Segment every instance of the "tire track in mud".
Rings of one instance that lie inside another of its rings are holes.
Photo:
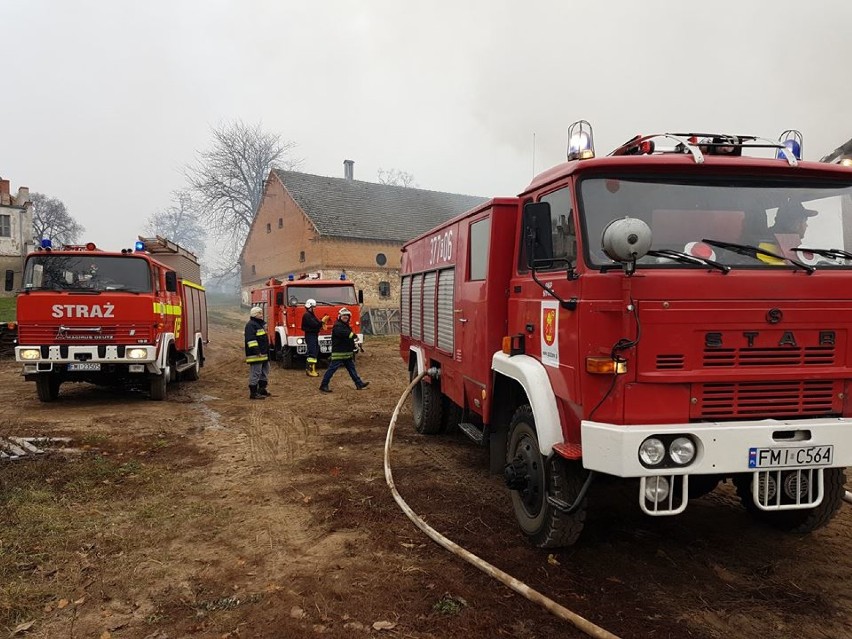
[[[299,445],[305,443],[319,434],[319,423],[309,420],[305,420],[296,415],[286,413],[272,414],[258,406],[251,411],[248,419],[247,432],[249,443],[250,460],[255,463],[265,464],[273,462],[278,463],[290,463],[296,459]]]

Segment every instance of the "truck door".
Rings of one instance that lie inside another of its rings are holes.
[[[458,295],[454,308],[456,328],[456,360],[464,362],[464,389],[468,407],[480,412],[482,394],[490,377],[491,359],[494,347],[488,343],[489,328],[486,324],[489,320],[486,277],[488,273],[489,250],[491,241],[491,210],[487,210],[480,216],[466,220],[459,225],[459,247],[456,269],[459,280],[457,287]]]

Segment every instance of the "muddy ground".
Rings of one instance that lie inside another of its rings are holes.
[[[371,388],[358,393],[341,370],[332,382],[333,395],[320,395],[317,382],[298,371],[272,370],[269,400],[248,401],[242,352],[242,313],[221,306],[211,311],[211,341],[200,381],[171,386],[167,402],[150,402],[144,392],[101,389],[84,385],[63,386],[58,402],[42,405],[14,362],[0,360],[0,435],[70,437],[72,441],[34,460],[0,464],[0,627],[18,636],[71,638],[372,637],[448,638],[513,637],[525,639],[585,636],[439,547],[417,530],[394,502],[383,477],[383,446],[390,415],[407,381],[393,338],[369,338],[357,365]],[[624,638],[697,638],[761,637],[818,639],[852,637],[852,507],[845,505],[830,526],[808,536],[786,536],[752,522],[727,486],[695,502],[680,517],[651,519],[639,514],[634,492],[606,486],[594,491],[588,524],[579,545],[553,553],[530,548],[516,527],[501,479],[488,474],[486,453],[458,434],[427,438],[415,434],[407,407],[400,418],[392,459],[398,489],[414,510],[445,535],[583,616]]]

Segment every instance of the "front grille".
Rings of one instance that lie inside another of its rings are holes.
[[[839,414],[841,408],[837,397],[840,390],[835,381],[827,380],[811,380],[805,381],[751,382],[727,383],[708,383],[696,385],[692,418],[705,420],[769,418],[819,416],[830,414]]]
[[[739,349],[731,348],[705,349],[703,355],[703,366],[709,368],[731,367],[778,366],[792,367],[801,366],[830,366],[835,364],[835,358],[834,345],[797,348],[743,348]]]
[[[104,326],[100,332],[88,332],[60,331],[60,324],[26,324],[18,326],[18,343],[24,345],[47,344],[61,344],[136,343],[152,341],[153,327],[149,324],[121,323]],[[93,328],[91,327],[74,327],[78,328]]]
[[[656,358],[656,366],[657,370],[680,370],[684,368],[685,358],[683,354],[658,354]]]

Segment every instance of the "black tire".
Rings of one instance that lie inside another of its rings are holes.
[[[451,433],[456,431],[463,418],[463,409],[450,399],[447,395],[442,394],[442,405],[441,428],[441,432]]]
[[[806,534],[825,526],[834,516],[842,503],[845,492],[845,468],[827,468],[823,470],[824,494],[822,502],[814,508],[797,510],[775,511],[763,511],[754,502],[751,490],[752,474],[738,475],[734,479],[737,494],[746,510],[754,517],[760,521],[781,531],[797,534]]]
[[[586,518],[586,501],[585,497],[578,510],[569,515],[555,508],[547,502],[548,491],[553,497],[572,505],[585,480],[585,472],[579,462],[570,462],[554,455],[547,459],[542,456],[539,448],[532,411],[530,405],[523,405],[514,412],[509,429],[509,437],[506,455],[507,464],[519,464],[526,469],[528,476],[527,485],[521,490],[511,490],[511,499],[514,512],[521,530],[532,544],[540,548],[557,548],[573,545],[582,532]]]
[[[418,433],[430,435],[438,434],[441,430],[441,394],[437,383],[427,383],[423,380],[412,389],[411,395],[414,425]],[[411,370],[409,379],[413,380],[417,375],[416,370]]]
[[[167,393],[167,386],[171,376],[171,367],[167,366],[165,370],[158,375],[151,377],[150,382],[150,399],[154,401],[162,401],[166,399]]]
[[[39,374],[36,379],[36,383],[37,395],[40,401],[45,402],[50,402],[54,401],[58,398],[61,381],[57,376],[48,374]]]
[[[200,372],[203,356],[202,346],[199,340],[196,351],[197,355],[194,366],[184,371],[181,375],[183,380],[192,381],[197,381],[200,377]]]
[[[294,349],[287,346],[283,346],[280,351],[279,356],[279,361],[281,368],[286,369],[291,369],[295,368],[295,364]]]

